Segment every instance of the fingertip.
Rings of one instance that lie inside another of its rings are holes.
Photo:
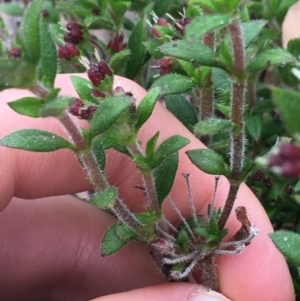
[[[230,301],[229,299],[222,295],[214,291],[209,290],[205,287],[193,284],[187,283],[170,283],[166,284],[143,288],[121,293],[101,297],[91,301],[141,301],[139,300],[148,301],[171,301],[183,301],[181,300],[190,301]]]

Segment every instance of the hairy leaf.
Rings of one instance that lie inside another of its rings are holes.
[[[226,164],[221,156],[212,150],[206,149],[196,149],[194,150],[190,150],[186,152],[192,163],[196,165],[198,168],[206,173],[216,175],[223,175],[228,176],[230,172],[230,167]]]
[[[134,79],[138,74],[138,73],[143,65],[145,59],[145,55],[146,53],[144,44],[143,44],[146,40],[145,20],[141,19],[135,27],[132,32],[129,38],[128,43],[128,47],[131,51],[131,55],[128,60],[127,64],[126,73],[126,77],[130,79]]]
[[[154,82],[151,88],[154,89],[152,88],[160,87],[161,89],[161,94],[162,96],[166,95],[183,93],[188,92],[194,88],[196,84],[192,82],[191,79],[185,76],[176,74],[168,74],[166,75],[161,77]]]
[[[292,135],[299,135],[300,133],[299,110],[300,112],[300,92],[287,89],[273,88],[273,100],[287,128]]]
[[[287,51],[283,49],[279,48],[277,49],[273,49],[267,50],[259,54],[247,65],[246,70],[249,72],[258,72],[261,70],[266,69],[271,66],[283,65],[289,63],[294,62],[295,58]]]
[[[208,15],[210,14],[202,16],[196,17],[186,26],[185,33],[186,40],[190,42],[201,38],[207,33],[217,29],[219,29],[226,26],[230,21],[230,15],[224,14],[216,14]]]
[[[131,105],[132,101],[131,97],[123,96],[115,96],[104,100],[104,102],[99,105],[97,110],[94,115],[90,123],[90,133],[94,136],[98,135],[98,134],[102,133],[112,126],[121,114]]]
[[[177,40],[165,43],[158,49],[166,55],[189,61],[192,61],[201,65],[217,67],[221,66],[220,62],[217,58],[217,54],[209,47],[205,45],[200,41],[197,41],[192,43],[188,43],[183,40]]]
[[[283,254],[289,262],[297,266],[298,267],[300,267],[300,236],[299,234],[287,231],[276,231],[278,232],[271,233],[270,236],[272,240],[277,247]]]
[[[40,109],[42,106],[44,102],[43,100],[38,98],[32,97],[25,97],[12,102],[7,103],[13,110],[19,114],[32,117],[39,117],[40,115]]]
[[[154,179],[156,192],[159,203],[161,204],[165,198],[166,198],[170,191],[173,185],[178,165],[178,153],[176,152],[166,157],[163,161],[155,170],[153,175]]]
[[[137,120],[135,124],[135,128],[137,132],[141,127],[148,119],[151,115],[157,100],[159,97],[161,92],[161,88],[157,87],[156,88],[150,89],[147,94],[142,100],[137,108],[136,112],[136,116]]]
[[[90,81],[84,78],[78,76],[72,75],[70,77],[73,85],[79,97],[80,98],[84,101],[86,101],[90,103],[98,104],[98,101],[93,97],[92,92],[92,85]]]
[[[92,197],[91,202],[98,207],[102,209],[110,209],[114,207],[118,193],[117,188],[113,187],[109,187],[97,193]]]
[[[217,133],[221,131],[222,130],[227,129],[231,126],[231,122],[229,120],[221,119],[207,119],[209,120],[205,120],[201,121],[194,126],[194,133],[200,133],[198,134],[208,135]]]
[[[5,137],[0,140],[0,145],[11,148],[23,149],[24,150],[38,152],[49,152],[65,148],[74,150],[72,149],[76,148],[70,143],[61,137],[56,135],[52,133],[41,130],[33,129],[26,129],[17,131]]]
[[[177,119],[178,119],[188,128],[193,125],[197,123],[198,119],[196,113],[194,109],[188,101],[183,96],[179,95],[170,95],[165,97],[165,101],[167,109],[175,115]]]

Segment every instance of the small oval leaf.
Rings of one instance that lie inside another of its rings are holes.
[[[295,58],[287,51],[283,49],[279,48],[277,49],[271,49],[263,52],[259,54],[247,65],[246,70],[249,72],[258,72],[261,70],[266,69],[271,66],[283,65],[289,63],[295,62]]]
[[[156,80],[151,87],[152,89],[158,87],[162,88],[161,93],[162,96],[166,95],[183,93],[191,91],[196,85],[192,81],[191,79],[185,76],[176,74],[168,74],[166,75],[161,77]]]
[[[231,125],[231,123],[229,120],[221,119],[207,119],[209,120],[205,120],[201,121],[194,126],[194,133],[205,135],[207,135],[214,134],[226,129],[229,129]]]
[[[158,201],[160,205],[170,192],[173,185],[176,173],[178,166],[178,153],[176,152],[166,157],[163,161],[155,170],[153,174],[153,175],[155,186]]]
[[[206,149],[196,149],[194,150],[190,150],[186,152],[192,163],[196,165],[198,168],[206,173],[216,175],[220,175],[229,176],[230,172],[230,167],[226,164],[221,156],[212,150]]]
[[[102,209],[110,209],[114,207],[118,193],[117,188],[113,187],[109,187],[97,193],[92,197],[91,202],[98,207]]]
[[[106,99],[99,105],[97,110],[94,115],[90,123],[90,133],[94,136],[98,135],[98,134],[102,133],[112,126],[121,114],[130,106],[132,102],[132,98],[125,96],[117,96]]]
[[[41,130],[33,129],[25,129],[23,130],[17,131],[5,137],[0,140],[0,145],[11,148],[23,149],[24,150],[38,152],[49,152],[65,148],[74,150],[75,148],[73,145],[61,137],[56,135],[52,133]]]
[[[141,127],[148,119],[151,115],[157,100],[159,98],[161,90],[158,86],[157,88],[150,89],[146,96],[144,97],[137,108],[136,112],[136,116],[137,120],[135,124],[135,128],[137,132]]]
[[[278,231],[271,234],[270,235],[271,238],[274,243],[277,247],[283,254],[289,262],[297,266],[298,267],[300,267],[300,236],[299,234],[287,231]]]
[[[36,118],[40,116],[40,109],[42,106],[44,102],[42,99],[40,99],[33,97],[25,97],[12,102],[8,102],[9,107],[19,114]]]

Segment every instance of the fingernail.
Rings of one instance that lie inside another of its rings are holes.
[[[187,301],[229,301],[231,300],[222,295],[214,291],[210,290],[203,290],[203,288],[201,288],[194,292],[188,299],[187,297]]]

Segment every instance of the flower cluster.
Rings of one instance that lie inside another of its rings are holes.
[[[97,109],[97,107],[95,106],[91,106],[85,107],[83,102],[81,99],[77,98],[76,97],[74,104],[70,107],[69,111],[72,115],[81,118],[79,119],[89,120],[92,118]]]
[[[107,49],[111,50],[113,52],[119,52],[126,48],[126,43],[124,41],[124,34],[122,33],[114,36],[109,42],[107,46]]]
[[[64,35],[64,41],[67,43],[58,47],[58,57],[62,59],[70,60],[71,58],[76,57],[80,55],[80,52],[76,45],[84,40],[84,35],[83,28],[80,24],[73,22],[69,22],[66,27],[69,32]]]
[[[93,84],[96,87],[100,85],[102,80],[106,77],[104,76],[112,76],[112,71],[109,67],[107,63],[105,61],[101,60],[100,62],[96,63],[90,63],[90,67],[87,72],[87,74],[90,80]]]
[[[300,175],[300,148],[297,146],[293,144],[285,144],[280,147],[278,154],[273,155],[269,158],[268,165],[271,169],[272,170],[279,173],[284,176],[289,177],[299,177]]]

